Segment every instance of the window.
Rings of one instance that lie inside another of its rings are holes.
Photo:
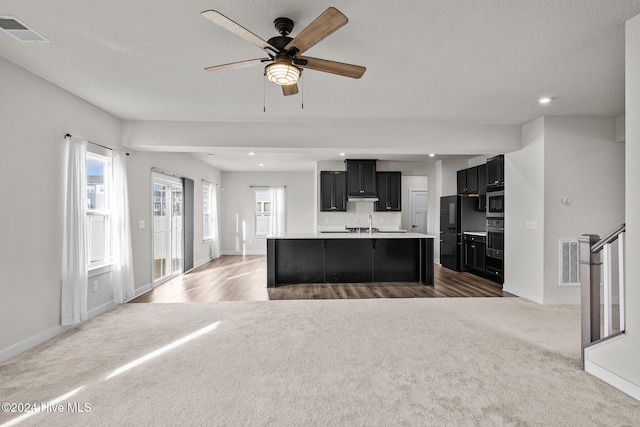
[[[109,178],[111,174],[111,162],[109,158],[91,153],[87,153],[86,168],[86,191],[87,203],[86,208],[87,222],[86,220],[87,246],[88,254],[87,259],[89,268],[95,267],[107,263],[110,259],[110,240],[109,195]]]
[[[271,220],[272,209],[271,208],[271,193],[270,189],[259,189],[255,191],[255,202],[256,206],[255,221],[255,236],[265,236],[270,234]]]
[[[211,230],[212,220],[212,199],[211,194],[212,188],[210,183],[204,182],[203,185],[203,240],[207,241],[212,238]]]

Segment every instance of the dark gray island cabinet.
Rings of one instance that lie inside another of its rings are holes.
[[[267,237],[267,288],[288,284],[317,283],[363,283],[386,282],[417,282],[427,285],[433,285],[434,281],[433,255],[434,236],[417,233],[350,233],[328,233],[326,234],[295,234]]]

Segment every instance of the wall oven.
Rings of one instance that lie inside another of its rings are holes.
[[[486,213],[487,217],[504,217],[504,191],[495,191],[493,192],[487,192],[486,199]]]
[[[504,255],[504,218],[488,218],[486,230],[487,231],[486,244],[486,255],[494,258],[503,259]]]

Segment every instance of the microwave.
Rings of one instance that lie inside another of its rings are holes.
[[[493,192],[487,192],[486,199],[486,217],[504,217],[504,191],[495,191]]]

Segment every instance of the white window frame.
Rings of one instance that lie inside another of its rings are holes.
[[[110,208],[111,174],[111,158],[90,152],[86,153],[86,160],[92,160],[104,163],[104,190],[105,204],[104,209],[90,209],[87,205],[85,226],[87,239],[87,263],[88,270],[95,270],[112,264],[111,247],[111,227]],[[90,217],[95,217],[100,216],[104,218],[105,228],[105,246],[104,248],[105,258],[99,261],[91,262],[90,252],[91,242],[90,243],[91,234],[89,229]],[[85,196],[88,192],[88,186],[84,191]],[[87,186],[90,184],[87,181]]]
[[[212,234],[212,186],[209,182],[204,182],[203,185],[203,242],[211,241],[213,237]]]

